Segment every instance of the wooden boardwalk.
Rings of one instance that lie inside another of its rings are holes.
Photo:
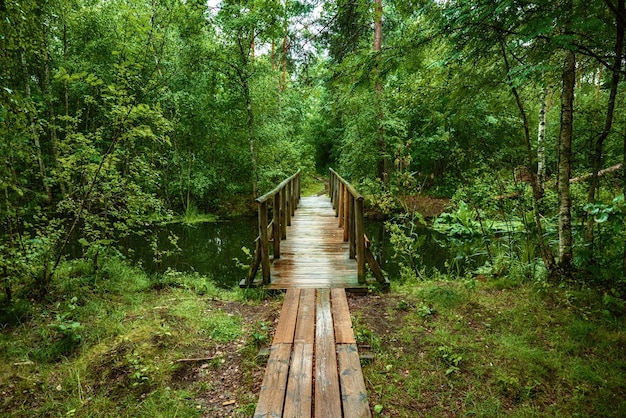
[[[274,338],[256,410],[254,417],[345,418],[371,417],[355,339],[344,289],[340,288],[329,289],[291,288],[287,292]]]
[[[328,196],[311,196],[301,198],[297,210],[291,220],[291,224],[288,228],[287,238],[281,242],[280,258],[276,258],[272,261],[271,270],[271,283],[265,287],[271,289],[308,288],[364,288],[358,282],[356,260],[349,258],[349,243],[344,241],[344,231],[339,226],[337,217]]]
[[[263,279],[258,283],[268,289],[287,289],[285,299],[273,341],[254,417],[283,417],[350,418],[371,417],[361,366],[346,297],[346,289],[362,289],[367,286],[366,263],[382,286],[389,286],[372,254],[364,230],[363,197],[331,169],[330,196],[299,197],[299,171],[268,193],[257,199],[259,218],[259,235],[255,243],[255,256],[247,277],[242,281],[241,286],[255,285],[254,279],[260,265]]]

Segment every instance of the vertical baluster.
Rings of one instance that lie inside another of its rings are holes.
[[[274,259],[280,258],[281,229],[280,204],[280,193],[276,193],[273,198],[273,220],[272,227],[273,237]]]
[[[343,202],[344,198],[344,191],[346,188],[343,182],[341,183],[340,184],[339,190],[338,209],[338,216],[339,218],[338,227],[343,227],[344,225],[344,206]]]
[[[355,233],[355,199],[353,195],[349,192],[349,228],[348,232],[349,250],[349,255],[353,260],[356,256]]]
[[[284,188],[280,190],[280,201],[281,231],[281,239],[287,239],[287,233],[288,217],[289,219],[288,212],[286,209],[286,192]]]
[[[261,246],[262,260],[262,266],[263,284],[270,284],[270,261],[269,256],[268,233],[268,217],[267,202],[265,201],[259,204],[258,214],[259,222],[259,233]]]
[[[344,186],[344,194],[343,198],[344,204],[344,218],[343,241],[348,243],[351,222],[350,221],[350,198],[351,194],[348,188]]]
[[[355,218],[356,224],[355,226],[356,242],[357,270],[358,282],[363,285],[366,281],[365,258],[364,221],[363,198],[364,197],[360,196],[356,199],[355,206]]]

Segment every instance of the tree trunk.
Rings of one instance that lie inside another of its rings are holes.
[[[598,174],[602,167],[603,144],[611,131],[614,115],[615,105],[621,71],[624,45],[624,40],[626,25],[625,18],[625,0],[618,0],[616,15],[616,29],[615,58],[614,65],[612,69],[612,75],[610,93],[608,101],[604,129],[595,142],[595,151],[592,161],[592,173],[590,185],[588,193],[588,203],[595,203],[595,198],[596,192],[599,186],[599,178]],[[588,216],[586,236],[593,252],[594,228],[594,221]]]
[[[41,178],[44,191],[45,191],[48,201],[51,201],[51,191],[47,181],[46,168],[41,147],[39,136],[36,129],[35,123],[35,119],[32,112],[28,112],[31,133],[34,144]],[[21,52],[21,61],[24,80],[25,96],[30,102],[31,96],[29,73],[24,52]]]
[[[540,186],[538,176],[531,176],[531,185],[533,192],[533,208],[535,223],[537,230],[537,241],[545,266],[548,271],[553,271],[554,267],[554,257],[553,253],[545,241],[543,232],[541,208],[541,200],[543,196],[543,190]],[[529,167],[533,167],[533,154],[530,133],[530,127],[525,109],[522,101],[517,90],[512,81],[510,75],[510,66],[503,40],[501,44],[501,49],[507,73],[507,78],[512,92],[514,96],[523,121],[524,131],[524,136],[526,147],[527,163]]]
[[[546,125],[546,113],[548,88],[544,88],[542,92],[539,115],[538,133],[537,142],[537,176],[538,184],[541,194],[543,195],[546,176],[546,162],[545,147]]]
[[[279,90],[281,94],[285,90],[286,86],[287,78],[287,61],[289,48],[288,25],[288,20],[286,17],[283,24],[284,35],[282,45],[282,55],[281,64],[282,70],[280,88]]]
[[[378,165],[377,169],[379,178],[381,179],[385,188],[389,180],[385,135],[383,121],[384,116],[383,97],[383,89],[380,72],[380,64],[382,56],[383,15],[383,5],[382,0],[375,0],[374,9],[374,37],[373,50],[376,54],[377,66],[375,73],[375,88],[377,99],[377,104],[378,108],[376,122],[378,156]]]
[[[252,167],[252,189],[253,199],[256,199],[258,194],[258,166],[255,147],[254,118],[254,113],[253,113],[251,96],[249,86],[246,79],[243,86],[246,105],[247,117],[247,122],[249,145],[250,155]]]
[[[562,79],[560,130],[558,141],[558,188],[557,186],[559,208],[558,217],[559,261],[559,266],[566,271],[570,269],[572,258],[572,237],[571,208],[572,204],[570,190],[570,182],[572,154],[573,119],[574,91],[576,79],[576,62],[575,53],[571,50],[566,50],[564,56]]]
[[[626,128],[625,131],[623,135],[623,162],[622,166],[623,172],[623,195],[626,200]],[[623,274],[626,278],[626,242],[624,243],[623,264]]]

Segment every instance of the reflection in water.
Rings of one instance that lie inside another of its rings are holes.
[[[133,262],[140,263],[147,272],[152,273],[163,272],[169,268],[186,272],[196,272],[211,278],[219,287],[228,288],[235,287],[247,272],[236,265],[235,258],[246,264],[250,262],[242,247],[253,250],[253,242],[257,235],[256,218],[235,218],[213,223],[202,223],[189,226],[181,224],[171,224],[154,228],[150,231],[145,231],[145,236],[131,236],[120,240],[121,251]],[[435,231],[421,227],[418,234],[425,237],[418,248],[421,267],[425,268],[427,274],[436,269],[447,272],[446,262],[457,257],[445,237]],[[389,233],[385,231],[384,222],[368,220],[366,224],[366,233],[371,241],[372,251],[390,280],[399,280],[398,259],[393,257],[394,251],[389,241]],[[149,237],[155,237],[163,254],[160,266],[155,263]],[[81,248],[78,243],[70,249],[70,256],[80,257]],[[177,252],[169,239],[171,233],[178,237],[177,245],[181,249]]]
[[[176,249],[167,238],[172,233],[178,237],[177,244],[180,250],[163,255],[161,264],[157,265],[154,260],[154,254],[144,237],[133,236],[126,239],[121,243],[124,248],[132,249],[129,259],[142,264],[146,271],[153,273],[164,271],[169,268],[181,271],[198,273],[210,277],[219,287],[232,288],[244,277],[246,272],[236,265],[235,258],[244,263],[248,263],[248,259],[241,247],[251,248],[256,234],[256,226],[253,218],[236,218],[229,220],[211,223],[200,223],[189,226],[181,224],[171,224],[159,227],[153,232],[157,237],[160,250],[166,252]]]
[[[431,274],[434,268],[442,272],[446,271],[446,262],[450,256],[450,252],[449,247],[444,244],[445,238],[438,232],[425,227],[416,228],[418,236],[423,237],[416,251],[420,253],[415,256],[420,260],[420,266],[425,268],[426,274]],[[400,259],[395,257],[395,252],[393,247],[390,243],[389,232],[385,229],[384,222],[378,221],[366,221],[366,234],[371,241],[372,250],[382,269],[386,272],[389,279],[393,281],[399,279],[399,265]]]

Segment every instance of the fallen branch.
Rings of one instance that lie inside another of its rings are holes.
[[[174,363],[196,362],[210,361],[215,359],[219,357],[217,356],[211,356],[211,357],[191,358],[184,358],[176,360]]]
[[[619,163],[615,165],[599,171],[598,173],[598,177],[601,177],[606,174],[616,171],[620,170],[622,167],[623,163]],[[569,179],[570,183],[576,183],[590,179],[593,175],[590,173],[585,175]]]

